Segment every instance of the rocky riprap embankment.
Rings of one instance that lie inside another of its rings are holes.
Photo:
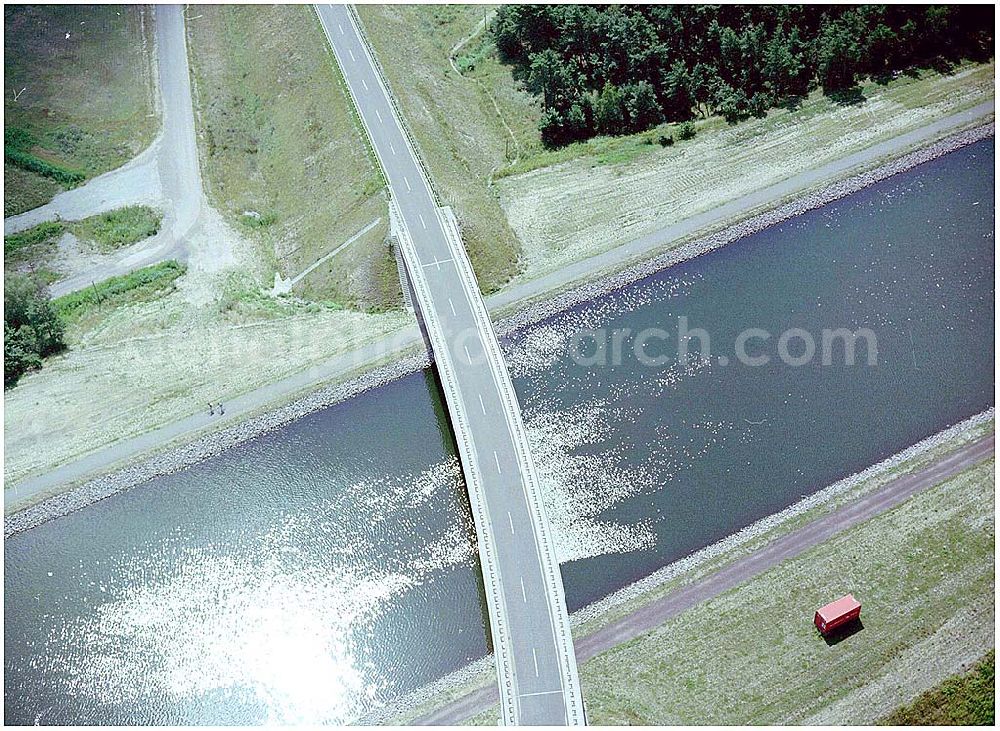
[[[4,523],[4,538],[81,508],[156,477],[178,471],[287,424],[303,416],[427,367],[431,363],[427,352],[378,367],[354,379],[320,389],[290,404],[202,437],[182,447],[174,448],[113,473],[93,480],[6,517]],[[653,258],[612,274],[573,288],[524,309],[496,323],[497,334],[503,337],[580,303],[625,287],[634,282],[678,263],[716,249],[798,215],[844,197],[918,165],[994,135],[994,123],[989,123],[948,137],[932,145],[908,154],[870,171],[846,179],[706,236],[681,245]]]

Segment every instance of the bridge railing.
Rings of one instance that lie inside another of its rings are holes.
[[[372,46],[363,30],[363,23],[354,5],[346,5],[348,12],[375,71],[377,77],[391,106],[392,112],[409,146],[414,157],[417,161],[420,172],[437,206],[442,205],[441,198],[436,189],[432,184],[428,166],[414,135],[406,123],[396,98],[392,92],[391,87]]]
[[[492,526],[487,509],[472,432],[467,420],[464,401],[454,378],[455,370],[444,333],[428,306],[432,301],[424,273],[419,265],[419,257],[407,230],[401,226],[398,239],[418,304],[423,303],[424,319],[441,380],[465,471],[471,506],[477,527],[477,539],[487,598],[490,608],[489,614],[495,654],[499,688],[505,720],[509,725],[516,721],[518,700],[515,690],[515,672],[505,611],[506,606],[501,579],[498,571]],[[396,202],[390,200],[391,214],[400,217]]]
[[[567,720],[570,725],[585,724],[585,718],[577,666],[559,564],[548,530],[548,523],[535,466],[531,455],[520,407],[491,319],[483,301],[474,272],[465,250],[455,218],[450,209],[438,208],[438,215],[471,306],[487,353],[487,359],[500,394],[533,516],[532,523],[548,588],[546,597],[560,648],[560,662],[567,705]]]

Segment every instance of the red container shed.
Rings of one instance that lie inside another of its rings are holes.
[[[857,619],[860,615],[861,605],[851,593],[818,609],[814,618],[814,622],[819,631],[825,635],[838,628]]]

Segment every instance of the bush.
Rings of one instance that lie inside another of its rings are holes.
[[[185,266],[172,259],[160,263],[136,270],[128,274],[111,278],[95,285],[60,297],[53,304],[56,312],[65,322],[72,323],[94,308],[106,305],[110,307],[126,303],[173,288],[173,282],[186,271]]]
[[[668,147],[674,145],[674,140],[673,136],[660,135],[658,139],[659,144],[663,147]]]
[[[26,371],[40,367],[44,358],[65,348],[63,325],[56,313],[41,282],[26,275],[11,273],[5,276],[4,309],[4,377],[5,389],[14,386]]]
[[[690,121],[687,121],[678,126],[678,138],[683,141],[691,139],[695,137],[696,131],[694,123]]]

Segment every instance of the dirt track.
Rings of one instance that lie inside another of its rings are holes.
[[[758,551],[739,559],[701,580],[678,589],[605,626],[593,633],[575,640],[577,660],[581,664],[603,651],[642,635],[687,610],[719,595],[827,540],[834,535],[898,505],[914,494],[934,486],[993,455],[995,436],[991,434],[953,452],[922,470],[899,477],[878,490],[800,528],[774,541]],[[456,725],[499,702],[496,687],[492,685],[468,695],[413,721],[414,725]]]

